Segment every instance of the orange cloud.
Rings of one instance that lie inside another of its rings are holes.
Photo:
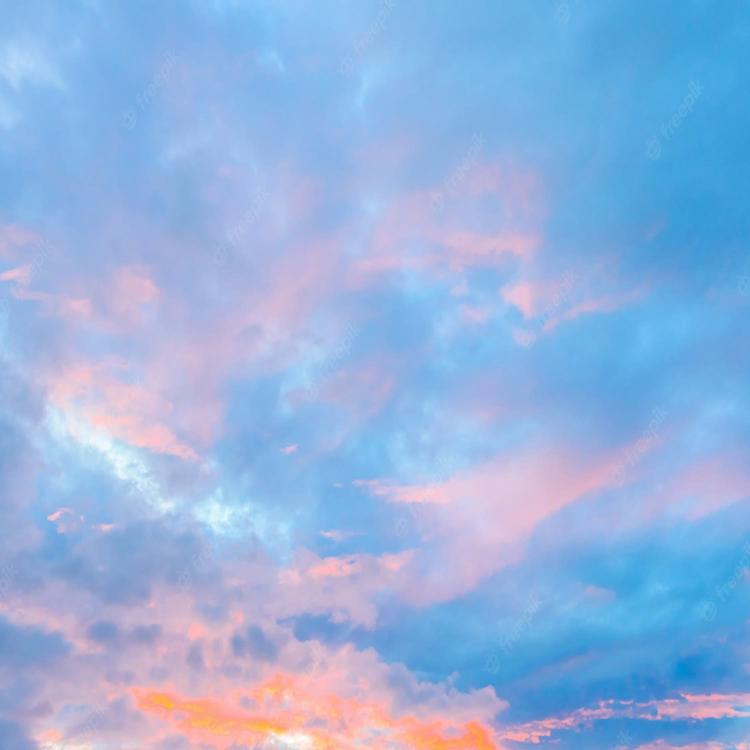
[[[303,747],[315,750],[336,750],[365,746],[374,750],[501,750],[492,729],[480,720],[454,721],[443,715],[420,717],[395,713],[388,699],[364,699],[339,695],[331,690],[326,682],[300,678],[289,674],[277,674],[250,690],[252,708],[240,710],[235,699],[221,701],[204,699],[192,700],[171,693],[140,689],[134,691],[138,708],[171,723],[186,737],[195,741],[210,741],[215,747],[224,749],[239,741],[279,740],[293,747]]]

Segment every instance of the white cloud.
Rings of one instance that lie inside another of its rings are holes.
[[[46,85],[62,89],[64,85],[58,70],[52,64],[43,52],[29,44],[14,41],[5,45],[0,54],[0,74],[15,91],[20,90],[26,83]]]

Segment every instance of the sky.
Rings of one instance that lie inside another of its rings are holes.
[[[71,0],[0,2],[0,750],[750,750],[750,409],[748,156],[750,7],[744,0],[465,0]]]

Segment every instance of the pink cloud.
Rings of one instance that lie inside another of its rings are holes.
[[[163,421],[173,409],[171,403],[160,397],[152,390],[138,384],[125,382],[118,377],[123,368],[122,363],[116,360],[107,360],[97,363],[81,362],[54,376],[50,383],[50,396],[53,404],[62,410],[80,415],[91,427],[133,446],[194,461],[197,457],[192,448],[178,439],[172,431]]]
[[[426,503],[443,504],[450,501],[450,495],[442,485],[424,486],[425,485],[404,486],[382,480],[355,480],[352,485],[366,489],[371,494],[385,499],[390,502],[403,503]]]
[[[263,260],[263,283],[239,284],[246,268],[242,267],[234,279],[225,277],[222,305],[207,305],[196,320],[185,321],[185,296],[160,287],[154,279],[168,277],[142,265],[128,264],[114,270],[103,284],[84,278],[63,280],[55,292],[26,289],[26,298],[39,301],[45,313],[59,318],[73,335],[95,328],[122,336],[139,336],[136,361],[131,366],[132,375],[141,377],[160,405],[153,404],[147,393],[131,392],[133,406],[113,411],[107,408],[116,384],[105,382],[75,396],[89,422],[117,438],[142,448],[185,458],[197,455],[216,438],[224,413],[224,391],[228,380],[286,369],[298,354],[299,344],[310,330],[311,313],[359,280],[359,261],[352,262],[336,235],[294,242],[283,255]],[[488,169],[471,176],[471,190],[503,202],[505,222],[467,227],[459,219],[442,220],[435,216],[426,191],[398,203],[378,228],[372,246],[362,257],[362,263],[389,263],[387,257],[393,257],[400,268],[407,262],[399,246],[410,234],[409,212],[415,209],[422,225],[415,228],[431,247],[418,264],[426,270],[440,268],[446,271],[493,262],[500,256],[533,252],[538,242],[538,231],[523,226],[531,212],[526,204],[537,188],[527,176],[514,196],[513,176]],[[349,413],[332,439],[333,444],[386,406],[396,385],[392,368],[373,360],[327,374],[314,396]],[[320,192],[308,181],[303,180],[288,210],[305,214]],[[462,313],[466,319],[478,324],[487,319],[487,310],[469,307]],[[244,235],[233,249],[235,264],[244,265]],[[63,369],[68,371],[86,358],[73,356]],[[126,391],[129,379],[113,373],[110,381],[122,381]],[[160,341],[162,329],[171,331],[167,345]],[[201,299],[207,289],[190,290]]]
[[[644,298],[646,291],[645,286],[622,293],[607,295],[596,298],[586,299],[576,303],[560,314],[552,317],[544,323],[544,331],[550,331],[561,323],[570,321],[587,314],[598,313],[609,313],[623,308]]]
[[[43,315],[58,318],[67,322],[77,322],[90,319],[93,315],[91,299],[83,298],[76,298],[34,290],[30,288],[30,276],[29,281],[19,282],[12,293],[16,299],[39,303]]]
[[[40,239],[37,234],[23,227],[15,225],[0,225],[0,256],[7,255],[17,248],[32,243],[39,242]]]
[[[239,742],[287,741],[318,750],[334,750],[359,744],[378,750],[399,746],[432,750],[503,750],[495,729],[495,717],[508,706],[491,688],[461,691],[451,682],[422,682],[403,665],[382,663],[374,649],[358,650],[352,646],[331,647],[314,640],[298,641],[289,627],[278,624],[279,595],[258,600],[254,586],[260,581],[246,567],[234,585],[235,599],[225,620],[207,624],[193,619],[198,592],[160,586],[146,605],[117,611],[117,628],[123,636],[140,626],[159,622],[161,636],[153,642],[132,645],[123,637],[113,649],[92,640],[88,632],[90,621],[112,617],[100,603],[85,617],[81,591],[64,584],[47,594],[68,606],[47,608],[30,599],[8,616],[20,618],[24,625],[58,630],[72,648],[62,670],[50,672],[35,698],[49,708],[34,717],[30,732],[36,738],[75,744],[86,742],[133,743],[144,750],[163,746],[166,737],[228,750]],[[262,624],[266,636],[278,645],[274,661],[238,660],[231,647],[231,636],[251,621]],[[200,653],[200,668],[187,662],[186,653]],[[105,717],[115,714],[129,721],[108,722]],[[128,673],[127,679],[113,680],[112,675]],[[94,725],[86,719],[92,715],[100,717]]]
[[[159,299],[161,292],[146,269],[133,267],[123,267],[116,271],[104,296],[100,298],[99,306],[102,315],[122,324],[130,322],[140,314],[142,307]]]
[[[0,281],[13,282],[15,286],[14,293],[15,298],[40,303],[43,314],[69,321],[84,321],[109,331],[118,332],[131,328],[140,322],[143,306],[159,299],[159,290],[144,270],[128,267],[118,269],[107,283],[102,284],[86,278],[58,282],[61,289],[51,291],[31,289],[35,267],[28,264],[8,270],[0,275]],[[65,285],[75,288],[73,292],[64,289]]]
[[[520,280],[504,286],[501,290],[501,296],[506,303],[515,307],[521,312],[525,319],[533,319],[543,315],[543,323],[548,322],[551,318],[567,308],[578,298],[583,294],[581,275],[567,273],[559,279]]]
[[[462,305],[460,311],[461,319],[465,322],[476,325],[481,325],[486,323],[490,316],[491,312],[490,307],[480,307],[468,305]]]
[[[159,299],[160,291],[144,269],[125,267],[118,269],[105,284],[86,277],[58,282],[58,290],[48,291],[30,288],[33,270],[31,266],[26,266],[4,273],[0,280],[12,280],[21,286],[14,291],[17,298],[40,303],[44,314],[70,321],[84,320],[92,325],[114,333],[136,328],[141,321],[143,307]]]
[[[514,338],[521,346],[529,346],[543,335],[548,334],[562,324],[585,315],[609,313],[621,309],[639,301],[646,295],[647,288],[644,284],[627,290],[609,289],[612,261],[595,268],[577,272],[568,272],[558,279],[520,279],[501,287],[500,294],[505,303],[519,310],[524,317],[524,328],[513,331]],[[602,289],[594,289],[598,284]]]
[[[345,557],[329,557],[324,559],[319,563],[310,567],[307,571],[307,575],[314,579],[318,578],[339,577],[344,577],[354,575],[362,571],[362,562],[356,555]]]
[[[161,453],[192,459],[215,438],[223,413],[223,388],[229,378],[286,367],[297,340],[309,323],[309,311],[325,298],[333,280],[338,248],[325,242],[315,249],[307,246],[268,265],[264,282],[251,289],[237,289],[237,303],[206,310],[194,324],[185,325],[184,298],[163,294],[146,268],[126,265],[116,270],[105,284],[97,286],[85,278],[67,284],[90,293],[88,298],[26,289],[16,295],[41,303],[44,313],[58,318],[64,326],[73,323],[71,334],[83,330],[79,323],[122,336],[138,336],[138,357],[129,368],[72,357],[48,378],[59,397],[80,365],[97,373],[96,382],[91,379],[72,396],[88,423],[129,444]],[[160,330],[171,329],[167,346],[160,345]],[[134,379],[143,379],[149,386],[135,386]],[[231,285],[227,290],[227,299],[232,300]],[[178,327],[170,326],[171,320],[179,321]],[[141,337],[148,325],[149,337]]]
[[[13,268],[0,274],[0,281],[7,282],[14,282],[22,286],[28,285],[31,278],[32,268],[30,264]]]
[[[465,230],[456,230],[445,233],[438,233],[433,236],[436,240],[444,243],[450,249],[449,266],[459,269],[466,267],[488,265],[498,261],[505,254],[509,254],[524,258],[529,256],[536,251],[540,244],[541,240],[539,235],[533,232],[513,231],[504,231],[487,234]]]
[[[322,401],[342,408],[349,413],[356,422],[360,423],[380,412],[392,395],[396,382],[396,364],[377,357],[370,357],[365,360],[344,366],[328,375],[318,386],[314,395]]]
[[[55,524],[58,534],[66,534],[80,529],[84,520],[83,516],[79,516],[71,508],[61,508],[47,516],[47,520]]]
[[[369,246],[354,266],[354,281],[361,284],[372,273],[409,268],[436,275],[456,274],[468,268],[493,266],[512,256],[527,261],[535,255],[542,242],[541,226],[545,210],[539,178],[515,169],[502,170],[496,165],[480,163],[467,165],[456,178],[431,190],[418,190],[400,197],[378,217]]]
[[[689,720],[700,721],[712,719],[743,718],[747,716],[747,711],[741,709],[750,705],[750,693],[743,694],[709,694],[697,695],[685,694],[672,698],[642,702],[609,700],[600,702],[596,707],[579,709],[565,716],[547,718],[511,727],[500,733],[501,738],[517,742],[539,743],[541,739],[550,737],[554,731],[565,730],[577,730],[602,720],[625,718],[649,721],[674,721]],[[641,746],[666,749],[670,746],[657,743],[653,745]]]
[[[321,558],[311,552],[300,550],[294,565],[279,571],[278,580],[282,588],[280,603],[285,616],[303,612],[324,613],[331,615],[335,621],[350,621],[369,628],[375,625],[378,612],[373,600],[379,592],[392,590],[415,554],[410,550],[377,556],[368,554],[356,554]]]
[[[359,487],[390,502],[409,505],[417,528],[425,543],[417,552],[400,579],[402,593],[411,601],[423,605],[452,598],[473,588],[485,577],[516,560],[523,554],[525,542],[536,526],[563,508],[590,493],[614,485],[620,463],[616,454],[596,457],[579,453],[569,446],[562,444],[528,447],[457,474],[445,481],[423,485],[400,485],[380,480],[359,481]],[[433,559],[451,559],[450,573],[440,569],[429,561]]]
[[[325,538],[335,542],[342,542],[349,538],[361,535],[357,532],[334,529],[332,530],[325,530],[320,532],[320,535]]]
[[[587,585],[583,591],[583,595],[586,599],[602,603],[608,603],[612,601],[616,598],[615,592],[610,589],[600,587],[592,585]]]
[[[57,311],[60,317],[67,319],[87,319],[92,318],[93,312],[91,300],[87,298],[63,298],[58,301],[57,307]]]
[[[712,741],[699,743],[694,743],[674,745],[664,740],[657,740],[656,742],[639,745],[633,750],[750,750],[750,743],[743,743],[745,742],[727,744],[722,742],[716,742]]]
[[[649,507],[652,511],[668,509],[684,513],[690,519],[698,519],[716,512],[733,503],[750,496],[750,476],[741,457],[730,454],[718,454],[693,462],[667,483],[665,487],[655,493]]]
[[[151,687],[134,689],[134,696],[140,710],[167,723],[191,741],[207,743],[223,750],[239,742],[260,742],[271,739],[320,750],[331,750],[362,745],[377,750],[395,747],[406,747],[423,750],[503,750],[491,723],[494,715],[507,706],[489,688],[462,693],[448,686],[419,682],[400,665],[388,667],[377,662],[372,652],[357,652],[348,647],[335,652],[318,649],[311,668],[303,672],[276,668],[257,678],[243,691],[233,689],[211,690],[208,697],[184,697],[172,687],[162,689]],[[240,704],[243,692],[251,698]],[[410,697],[407,708],[403,704],[406,697]],[[411,696],[419,696],[417,703]]]
[[[501,290],[502,297],[505,301],[519,309],[525,318],[532,318],[535,310],[535,301],[538,299],[539,291],[538,287],[528,282],[518,282],[507,286]]]
[[[398,746],[428,750],[502,750],[495,727],[496,716],[508,707],[492,688],[460,690],[451,682],[422,682],[403,665],[383,663],[374,649],[358,650],[352,646],[329,646],[314,640],[298,641],[290,627],[279,625],[280,599],[288,594],[299,597],[300,591],[275,590],[275,595],[258,599],[256,587],[263,579],[244,566],[233,585],[233,601],[225,619],[206,623],[195,619],[195,603],[201,599],[201,592],[160,585],[146,605],[117,610],[117,627],[123,635],[144,624],[159,622],[162,635],[154,642],[130,646],[124,637],[113,649],[92,641],[87,631],[90,621],[112,617],[99,603],[88,619],[82,616],[81,592],[64,584],[47,594],[69,606],[50,610],[26,603],[13,614],[29,626],[35,624],[60,631],[72,648],[64,668],[41,684],[37,698],[50,708],[33,719],[33,737],[62,738],[69,744],[106,741],[114,745],[130,743],[146,750],[163,746],[166,736],[226,750],[240,742],[288,741],[319,750],[332,750],[359,745],[377,750]],[[231,646],[231,637],[250,622],[258,623],[278,648],[274,660],[238,660]],[[85,736],[86,722],[81,720],[81,705],[84,718],[96,712],[105,717],[111,709],[128,722],[99,723]],[[200,669],[188,663],[187,653],[200,653]],[[113,680],[111,676],[127,672],[127,679]]]

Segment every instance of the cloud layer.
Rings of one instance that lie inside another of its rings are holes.
[[[744,203],[748,103],[738,93],[748,64],[748,6],[655,1],[637,9],[624,0],[529,3],[377,0],[307,4],[293,0],[49,4],[33,0],[3,10],[0,50],[0,496],[5,533],[0,550],[0,747],[15,750],[245,750],[252,748],[415,750],[623,749],[750,750],[750,500],[747,314],[750,304],[750,227]]]

